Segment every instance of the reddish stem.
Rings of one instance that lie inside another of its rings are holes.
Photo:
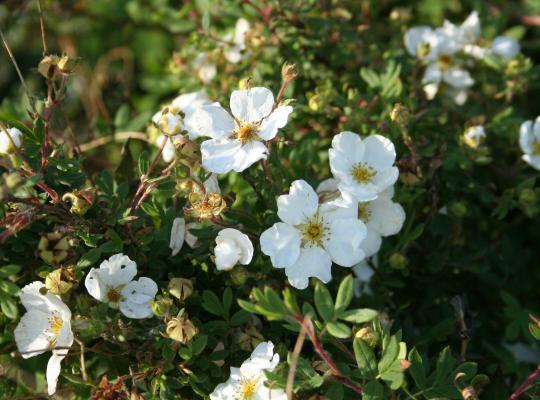
[[[529,376],[511,395],[508,399],[509,400],[517,400],[533,383],[540,373],[540,364]]]
[[[363,388],[349,378],[343,375],[343,374],[328,354],[324,349],[313,329],[313,326],[310,321],[307,323],[300,317],[296,317],[297,322],[304,328],[311,341],[313,344],[315,350],[319,355],[331,369],[333,373],[335,378],[354,391],[359,394],[363,393]]]

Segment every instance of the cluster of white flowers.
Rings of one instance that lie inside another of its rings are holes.
[[[218,385],[210,395],[210,400],[231,400],[235,399],[244,400],[286,400],[288,395],[281,389],[273,389],[269,388],[264,385],[267,379],[264,371],[271,371],[279,364],[279,355],[274,353],[274,346],[272,342],[261,342],[253,351],[249,359],[243,362],[240,368],[230,367],[230,376],[227,381]]]
[[[137,280],[133,280],[137,272],[137,264],[127,256],[121,253],[112,256],[101,263],[99,269],[93,267],[85,278],[85,285],[90,295],[96,299],[109,305],[114,308],[119,308],[122,313],[127,317],[137,319],[148,318],[152,316],[151,304],[158,290],[157,284],[151,279],[146,277],[142,277]]]
[[[71,328],[71,312],[58,296],[52,294],[45,289],[44,283],[36,281],[29,284],[22,289],[20,295],[21,302],[27,311],[20,320],[14,332],[16,344],[23,358],[33,357],[50,350],[52,354],[47,365],[46,375],[48,386],[48,395],[55,394],[58,377],[61,369],[61,362],[66,356],[73,342],[74,338]]]
[[[522,159],[535,169],[540,170],[540,116],[538,116],[535,121],[530,120],[523,122],[520,128],[520,133],[519,140],[520,146],[524,154],[523,153]]]
[[[248,21],[243,18],[239,18],[236,23],[234,33],[229,33],[223,36],[223,40],[219,42],[220,46],[223,50],[223,54],[226,60],[231,63],[236,64],[242,60],[246,54],[245,38],[246,34],[250,31],[251,27]],[[198,54],[192,62],[192,67],[196,70],[200,80],[204,83],[208,83],[214,79],[217,73],[217,67],[211,59],[210,55],[206,51]]]
[[[289,194],[278,197],[278,215],[281,221],[265,231],[260,237],[261,251],[270,257],[274,268],[284,268],[290,284],[299,289],[306,289],[310,277],[316,277],[323,282],[329,282],[332,276],[331,271],[332,262],[344,267],[352,267],[379,250],[383,236],[393,235],[400,230],[405,219],[405,212],[400,205],[392,201],[393,185],[400,174],[394,165],[396,154],[392,142],[379,135],[372,135],[363,140],[354,132],[342,132],[334,137],[329,154],[331,168],[334,178],[321,183],[318,188],[319,195],[303,179],[293,182]]]
[[[428,26],[419,26],[409,29],[406,33],[404,38],[405,46],[409,54],[422,60],[427,64],[422,81],[426,95],[429,100],[433,99],[439,90],[441,83],[447,84],[447,92],[457,105],[463,105],[467,98],[467,90],[474,84],[474,80],[466,68],[472,59],[482,59],[489,55],[493,55],[506,60],[513,58],[519,53],[519,45],[514,39],[504,36],[497,37],[487,46],[482,45],[480,18],[474,10],[462,24],[458,26],[448,21],[444,22],[443,26],[433,29]]]
[[[23,136],[22,132],[16,128],[10,128],[5,131],[2,128],[0,131],[0,154],[11,154],[16,150],[12,147],[16,145],[16,148],[20,148],[22,144]]]

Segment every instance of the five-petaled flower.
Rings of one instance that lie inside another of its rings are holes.
[[[519,141],[521,149],[524,153],[522,159],[535,169],[540,170],[540,115],[534,122],[530,120],[523,122],[520,128],[520,134]]]
[[[285,272],[291,285],[299,289],[306,289],[310,277],[316,277],[326,284],[332,279],[331,270],[332,262],[345,267],[350,267],[361,261],[364,257],[364,253],[360,247],[361,242],[366,238],[366,225],[357,218],[357,201],[350,196],[341,197],[335,200],[319,204],[318,196],[309,184],[301,179],[293,182],[288,195],[281,195],[278,199],[278,215],[282,222],[275,223],[272,227],[263,232],[260,238],[262,252],[270,257],[274,268],[285,268]]]
[[[230,104],[232,116],[218,103],[202,106],[195,113],[194,117],[197,127],[197,133],[202,136],[207,136],[212,139],[203,142],[201,146],[202,160],[202,166],[210,172],[225,173],[232,171],[241,172],[256,162],[267,157],[268,150],[264,142],[273,139],[276,135],[279,129],[284,127],[292,110],[292,106],[279,106],[274,109],[274,96],[269,89],[262,87],[256,87],[246,90],[234,90],[230,97]]]
[[[274,353],[274,346],[272,342],[261,342],[253,351],[249,359],[243,362],[240,368],[231,367],[229,379],[225,382],[218,385],[210,395],[210,400],[287,400],[286,393],[281,389],[272,389],[264,385],[267,380],[264,371],[271,371],[276,367],[279,362],[279,355]]]
[[[27,311],[21,319],[14,332],[15,340],[23,358],[37,356],[51,349],[52,353],[47,365],[46,375],[48,386],[48,395],[55,394],[58,377],[61,369],[61,361],[65,358],[74,339],[71,327],[71,312],[58,296],[47,291],[44,283],[36,281],[27,285],[21,290],[20,299]]]
[[[150,278],[142,277],[137,280],[133,280],[137,272],[137,264],[126,255],[119,253],[102,262],[99,268],[92,268],[86,277],[85,281],[85,285],[91,296],[100,301],[108,303],[112,308],[119,308],[122,313],[127,317],[137,319],[148,318],[152,316],[151,304],[158,290],[157,284]]]
[[[378,135],[372,135],[362,140],[359,135],[352,132],[341,132],[332,139],[332,148],[328,150],[331,170],[334,176],[338,181],[338,188],[342,193],[352,195],[359,201],[370,201],[376,199],[379,193],[396,183],[399,173],[398,168],[394,166],[396,155],[393,143],[385,137]]]

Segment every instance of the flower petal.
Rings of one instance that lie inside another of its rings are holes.
[[[48,388],[48,394],[53,395],[56,391],[57,383],[61,370],[61,362],[65,357],[65,355],[60,355],[53,353],[48,362],[46,372],[46,376]]]
[[[260,141],[255,140],[241,146],[237,153],[233,169],[237,172],[241,172],[248,168],[256,162],[267,157],[268,150],[266,146]]]
[[[131,282],[123,288],[121,293],[123,298],[120,303],[119,307],[121,312],[127,317],[137,319],[148,318],[153,315],[150,305],[154,298],[158,290],[157,284],[152,279],[144,277],[140,277],[138,281],[133,281]]]
[[[263,87],[256,87],[246,90],[236,90],[232,92],[230,99],[231,112],[236,119],[240,121],[253,123],[261,121],[265,117],[269,115],[273,107],[274,99],[272,92],[268,89]]]
[[[505,60],[509,60],[515,57],[520,51],[520,47],[518,42],[512,38],[505,36],[499,36],[494,39],[491,47],[493,52]]]
[[[49,339],[53,337],[44,333],[49,327],[49,323],[48,319],[50,315],[37,309],[29,309],[22,317],[14,331],[15,340],[17,347],[23,358],[29,358],[44,353],[50,347],[50,343]]]
[[[426,26],[418,26],[410,29],[405,33],[404,39],[404,43],[407,50],[409,54],[413,56],[417,56],[417,52],[420,45],[430,43],[427,39],[428,35],[432,35],[433,31],[430,27]]]
[[[332,261],[328,253],[320,247],[308,247],[302,249],[298,259],[291,267],[286,267],[285,272],[291,285],[298,289],[304,289],[308,287],[310,277],[316,277],[324,283],[328,283],[332,279],[331,272]]]
[[[383,136],[375,134],[376,135],[371,135],[364,139],[365,151],[365,161],[377,170],[390,167],[394,164],[396,157],[396,153],[394,145],[390,140]]]
[[[291,106],[280,106],[275,109],[271,114],[262,121],[258,134],[261,139],[266,140],[271,140],[276,136],[278,129],[283,128],[287,123],[289,114],[294,110]]]
[[[239,262],[244,265],[250,264],[254,251],[253,246],[248,236],[236,229],[228,228],[219,231],[216,241],[217,245],[215,249],[216,263],[218,270],[230,270]]]
[[[462,38],[465,43],[473,43],[477,41],[480,36],[481,30],[481,25],[480,20],[478,16],[478,11],[472,11],[465,21],[461,24]]]
[[[333,158],[338,158],[345,157],[351,163],[355,163],[363,160],[365,152],[365,146],[360,136],[353,132],[348,131],[344,131],[335,136],[332,140],[332,146],[331,150],[335,153]],[[332,166],[332,158],[331,160],[331,168]]]
[[[317,212],[318,206],[318,196],[310,185],[305,180],[296,180],[291,185],[289,194],[279,196],[277,202],[278,210],[277,214],[282,221],[294,226],[302,223],[309,219]]]
[[[275,224],[270,228],[266,230],[261,234],[260,239],[261,250],[265,255],[270,256],[272,264],[275,268],[283,268],[291,266],[296,262],[300,254],[300,249],[301,239],[299,231],[290,225],[285,223],[280,222]]]
[[[473,85],[474,81],[470,75],[468,71],[458,68],[449,68],[448,70],[444,71],[443,75],[443,79],[446,83],[455,88],[467,88]]]
[[[175,257],[174,256],[178,254],[183,246],[185,236],[186,226],[184,218],[177,217],[173,220],[173,224],[171,229],[170,240],[169,246],[171,250],[171,256]]]
[[[533,121],[529,120],[522,123],[520,127],[520,131],[519,142],[522,152],[529,154],[533,152],[533,145],[535,141],[535,136],[533,132]]]
[[[370,203],[370,207],[371,215],[368,223],[369,227],[375,229],[381,236],[388,236],[396,234],[401,230],[406,217],[404,209],[401,205],[386,198],[378,198],[378,199]]]
[[[112,256],[107,260],[103,261],[96,273],[103,284],[114,287],[125,285],[131,281],[137,273],[137,264],[127,256],[121,253],[119,253]]]
[[[226,173],[232,171],[237,161],[237,155],[241,148],[241,143],[235,140],[223,139],[211,139],[203,142],[201,146],[202,164],[205,169],[211,172],[218,173]]]
[[[330,237],[324,245],[330,256],[335,263],[341,266],[350,267],[360,262],[364,257],[364,252],[361,250],[360,245],[367,235],[367,229],[364,223],[357,219],[339,219],[332,222],[330,228]]]
[[[228,137],[233,133],[236,128],[236,123],[229,113],[218,103],[213,103],[211,104],[202,106],[193,113],[193,121],[190,121],[192,124],[196,133],[201,136],[206,136],[215,139],[220,139]]]
[[[367,235],[360,245],[360,249],[364,252],[365,258],[370,257],[377,253],[380,249],[382,242],[382,238],[379,233],[373,229],[367,228]]]

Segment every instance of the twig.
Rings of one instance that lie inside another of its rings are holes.
[[[533,383],[540,373],[540,366],[539,364],[535,371],[532,372],[529,376],[511,395],[508,399],[509,400],[517,400]]]
[[[135,139],[143,141],[149,142],[149,138],[145,133],[141,132],[129,131],[116,133],[112,136],[100,137],[89,142],[80,145],[80,151],[85,152],[104,145],[111,142],[116,141],[125,141],[129,139]]]
[[[292,395],[294,383],[295,374],[299,357],[305,338],[306,334],[306,330],[304,325],[302,325],[291,358],[290,366],[288,374],[287,381],[286,392],[288,400],[292,400]],[[307,314],[303,321],[306,322],[311,317]]]
[[[80,353],[80,365],[81,373],[83,381],[88,381],[88,378],[85,363],[85,346],[83,342],[79,338],[75,337],[74,336],[74,340],[79,344],[81,350]]]
[[[32,100],[30,93],[23,76],[15,59],[1,29],[0,30],[0,37],[7,52],[16,71],[20,81],[24,89],[26,96],[28,97],[29,103],[35,115],[39,115]]]
[[[348,387],[354,391],[359,394],[363,393],[363,388],[343,374],[328,354],[324,349],[313,329],[313,326],[310,320],[306,321],[301,318],[300,316],[294,317],[298,323],[305,328],[306,332],[310,339],[313,345],[316,352],[325,362],[329,366],[332,371],[334,377]]]
[[[37,0],[38,9],[39,13],[40,25],[42,42],[43,50],[43,56],[45,57],[48,53],[48,51],[46,41],[45,27],[42,9],[40,0]]]

